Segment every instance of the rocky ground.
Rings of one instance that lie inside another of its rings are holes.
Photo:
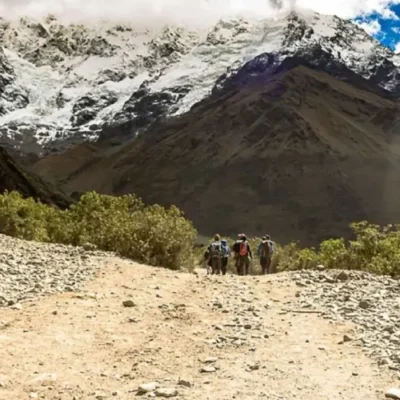
[[[373,319],[384,318],[378,312],[381,300],[388,296],[386,311],[395,331],[396,325],[394,304],[398,285],[394,281],[351,273],[338,277],[336,272],[308,272],[281,274],[265,277],[207,277],[203,269],[190,274],[143,266],[108,255],[67,247],[33,244],[1,236],[0,259],[3,264],[1,286],[7,301],[14,306],[0,308],[0,399],[46,399],[51,400],[132,399],[136,396],[187,399],[269,399],[273,400],[306,399],[327,400],[384,399],[398,383],[396,372],[379,363],[357,345],[364,343],[383,342],[373,347],[393,352],[391,342],[377,333],[373,340]],[[345,321],[344,302],[355,309],[354,313],[365,326],[358,326],[351,321]],[[350,300],[343,300],[343,292],[349,292]]]
[[[377,358],[380,364],[388,366],[400,376],[400,282],[383,276],[376,276],[364,272],[352,271],[328,271],[324,272],[310,271],[303,271],[291,275],[298,286],[304,288],[298,293],[300,306],[305,309],[313,309],[322,311],[323,316],[333,321],[347,320],[357,324],[358,328],[355,336],[345,340],[354,340],[355,344],[364,348],[373,356]]]
[[[109,255],[89,249],[67,246],[29,242],[8,237],[0,234],[0,306],[7,306],[20,307],[19,302],[50,294],[66,292],[79,291],[88,279],[94,277]]]

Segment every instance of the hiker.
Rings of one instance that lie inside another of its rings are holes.
[[[222,274],[225,275],[226,275],[227,271],[227,267],[230,255],[231,255],[231,250],[228,244],[227,240],[223,239],[222,241],[221,239],[222,249],[221,268]]]
[[[271,266],[272,255],[274,251],[273,243],[270,239],[270,235],[265,235],[262,239],[258,247],[258,256],[259,258],[262,271],[262,274],[265,275],[270,273],[270,264]]]
[[[240,245],[242,241],[242,237],[245,236],[243,233],[239,233],[241,234],[238,234],[238,238],[234,243],[232,247],[234,254],[235,265],[237,272],[238,275],[240,275],[239,264],[239,259]]]
[[[249,275],[250,263],[252,259],[252,253],[249,242],[247,240],[246,236],[242,235],[239,243],[238,262],[238,274],[242,276],[245,275]]]
[[[221,273],[222,259],[222,245],[220,235],[216,234],[214,237],[214,241],[209,245],[206,251],[205,255],[208,259],[208,264],[211,268],[211,274],[215,274],[219,275]]]

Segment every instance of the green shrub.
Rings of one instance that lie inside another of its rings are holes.
[[[29,240],[46,241],[52,241],[47,230],[47,225],[58,212],[51,207],[36,202],[32,199],[23,199],[21,195],[17,192],[13,192],[0,196],[0,231],[5,234],[22,238]]]
[[[167,209],[157,205],[145,206],[139,198],[133,195],[129,195],[118,197],[102,195],[93,192],[83,195],[78,203],[72,206],[69,210],[63,211],[38,203],[31,199],[24,199],[16,192],[0,194],[0,232],[23,239],[77,245],[82,245],[89,242],[95,245],[102,250],[115,252],[122,256],[131,258],[140,262],[176,269],[193,267],[193,245],[196,235],[196,231],[191,222],[187,220],[179,209],[173,206]]]
[[[394,277],[400,277],[400,225],[393,225],[381,226],[364,221],[350,224],[354,234],[354,240],[347,241],[342,238],[325,240],[316,248],[301,248],[296,242],[283,246],[276,244],[271,266],[272,271],[277,272],[302,269],[311,269],[320,264],[329,269],[345,269],[362,270],[374,273],[390,275]],[[252,272],[259,275],[260,271],[256,254],[259,238],[249,238],[254,254]]]
[[[323,265],[327,268],[336,268],[340,269],[345,265],[348,260],[348,256],[346,247],[345,240],[341,238],[342,239],[332,239],[326,240],[321,243],[319,247],[319,251],[317,255],[317,262]]]

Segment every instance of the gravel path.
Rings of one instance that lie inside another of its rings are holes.
[[[134,399],[137,394],[193,400],[255,399],[372,400],[384,399],[386,390],[397,385],[397,377],[385,366],[380,366],[356,345],[356,340],[344,341],[344,337],[357,338],[358,326],[340,319],[328,321],[304,306],[325,287],[334,287],[337,283],[313,283],[313,279],[301,274],[284,274],[267,277],[206,277],[203,270],[195,274],[178,273],[139,265],[114,258],[85,253],[88,274],[83,273],[82,278],[97,276],[87,282],[80,292],[59,293],[24,302],[17,308],[8,307],[0,309],[0,400],[33,398],[53,400],[114,399]],[[56,257],[54,265],[73,283],[79,280],[76,254],[70,254],[77,249],[55,247],[48,251],[40,246],[39,254],[32,246],[21,264],[16,255],[13,260],[21,271],[20,278],[24,277],[25,263],[37,258],[48,266],[47,256]],[[34,268],[29,266],[28,281]],[[70,263],[74,273],[67,272]],[[66,283],[57,280],[61,288]],[[68,262],[61,261],[68,256]]]

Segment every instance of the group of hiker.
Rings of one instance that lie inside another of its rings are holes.
[[[216,234],[212,243],[208,246],[204,256],[208,266],[207,271],[208,274],[219,275],[225,275],[227,272],[229,260],[233,252],[234,262],[237,274],[242,276],[245,275],[249,275],[251,262],[253,258],[252,250],[245,234],[239,234],[237,239],[234,243],[231,248],[226,240],[221,238],[219,234]],[[258,246],[257,253],[260,263],[263,276],[264,275],[269,274],[270,270],[272,255],[274,252],[274,245],[269,235],[265,235],[262,239]]]

